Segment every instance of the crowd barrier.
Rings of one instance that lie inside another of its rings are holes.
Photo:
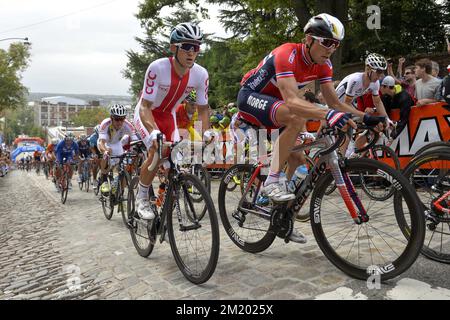
[[[399,157],[401,168],[404,168],[419,149],[429,143],[437,141],[450,141],[450,107],[445,103],[440,102],[418,107],[414,106],[411,110],[408,124],[394,140],[389,144],[388,140],[383,137],[381,143],[388,144],[395,152]],[[208,165],[207,168],[212,171],[217,170],[229,169],[234,163],[231,148],[235,147],[228,132],[223,133],[218,148],[222,148],[222,154],[218,162]],[[320,125],[320,121],[308,121],[307,128],[309,132],[316,132]],[[389,116],[394,121],[399,121],[399,109],[393,109]],[[392,166],[393,162],[383,154],[382,161]]]

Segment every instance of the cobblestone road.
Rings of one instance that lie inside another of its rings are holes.
[[[259,254],[251,254],[241,251],[230,241],[221,227],[221,243],[219,260],[215,273],[207,283],[199,286],[192,284],[185,279],[174,262],[169,243],[157,244],[150,258],[142,258],[136,252],[120,216],[115,214],[110,222],[104,218],[100,203],[92,192],[79,191],[74,179],[74,189],[70,191],[65,205],[61,204],[52,184],[42,176],[13,171],[0,181],[0,299],[205,299],[313,299],[324,294],[349,290],[354,293],[353,298],[363,295],[370,299],[385,299],[389,291],[395,288],[401,280],[409,279],[418,280],[432,288],[439,287],[445,290],[450,288],[449,266],[430,261],[420,257],[410,270],[400,277],[385,284],[378,290],[368,290],[365,282],[351,279],[333,266],[323,255],[316,244],[307,223],[301,227],[309,236],[307,245],[286,244],[278,238],[269,249]],[[217,205],[217,183],[213,183],[213,198]],[[450,299],[450,291],[445,291],[444,298]]]

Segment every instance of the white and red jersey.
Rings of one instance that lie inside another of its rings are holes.
[[[295,78],[299,89],[305,86],[309,83],[315,80],[319,80],[321,84],[332,82],[333,71],[331,62],[328,59],[325,64],[320,65],[312,63],[307,59],[306,52],[306,46],[302,43],[286,43],[276,48],[258,64],[256,68],[249,71],[242,79],[241,85],[254,91],[263,94],[282,99],[282,96],[278,88],[277,79],[291,77]]]
[[[161,112],[166,112],[170,113],[175,110],[182,101],[188,96],[191,91],[195,89],[197,93],[197,99],[196,103],[199,105],[208,105],[208,85],[209,79],[207,70],[201,66],[195,63],[184,76],[180,77],[175,71],[173,65],[174,61],[172,56],[169,58],[163,58],[156,60],[150,64],[147,70],[141,97],[153,103],[152,109]]]
[[[130,137],[135,137],[135,130],[132,124],[127,120],[124,121],[122,126],[118,131],[113,127],[111,118],[106,118],[101,122],[99,132],[99,140],[102,139],[106,141],[106,143],[110,145],[119,143],[124,136],[127,135]]]
[[[137,132],[148,148],[151,145],[148,139],[151,133],[147,131],[140,118],[140,109],[142,98],[153,103],[151,111],[157,127],[166,137],[170,141],[178,141],[179,137],[176,118],[176,109],[191,91],[195,89],[197,98],[196,103],[201,106],[208,105],[208,91],[209,79],[207,70],[201,66],[195,63],[184,76],[180,77],[175,71],[174,66],[174,60],[172,56],[169,58],[162,58],[154,61],[148,67],[141,96],[135,110],[134,123]]]

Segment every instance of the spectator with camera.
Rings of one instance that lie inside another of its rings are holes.
[[[420,106],[436,102],[440,100],[440,96],[439,89],[442,81],[436,78],[431,75],[432,69],[432,62],[428,59],[424,58],[417,61],[415,64],[416,67],[415,72],[416,77],[421,79],[416,81],[416,96],[417,101],[416,105]]]

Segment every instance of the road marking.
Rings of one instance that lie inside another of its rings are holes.
[[[369,298],[360,292],[354,295],[353,294],[353,290],[349,288],[345,287],[341,287],[331,292],[326,293],[316,296],[315,300],[366,300]]]
[[[391,290],[387,292],[387,298],[393,300],[450,300],[450,290],[443,288],[438,287],[433,289],[429,284],[413,279],[408,278],[404,278],[397,282],[396,287]]]

